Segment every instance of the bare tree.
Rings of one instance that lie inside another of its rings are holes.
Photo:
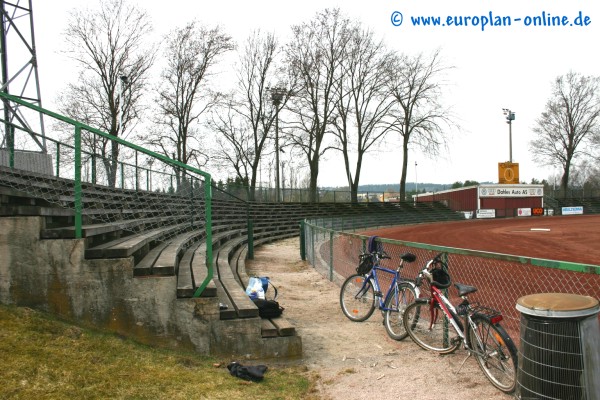
[[[402,169],[400,183],[400,199],[404,199],[406,191],[406,181],[409,151],[412,145],[418,147],[427,154],[434,156],[439,153],[440,148],[446,147],[448,128],[453,125],[451,112],[441,104],[442,87],[441,75],[449,68],[442,65],[439,50],[433,53],[431,57],[427,57],[422,54],[416,56],[398,55],[389,72],[391,79],[389,89],[395,101],[393,128],[402,137]]]
[[[175,29],[165,36],[166,48],[165,47],[166,65],[161,74],[161,83],[158,89],[158,98],[156,104],[158,111],[154,119],[155,127],[151,136],[146,139],[146,143],[159,148],[163,154],[185,164],[195,164],[200,167],[206,164],[209,156],[202,152],[202,139],[200,135],[200,117],[217,103],[219,94],[209,89],[210,79],[216,72],[214,67],[220,60],[220,56],[234,48],[232,38],[222,31],[221,27],[207,28],[193,21],[183,27]],[[179,183],[180,177],[176,177]]]
[[[591,155],[589,150],[593,149],[593,142],[599,140],[600,132],[600,77],[586,76],[571,71],[565,75],[557,77],[553,85],[553,93],[546,105],[545,110],[537,121],[536,126],[533,130],[536,135],[535,139],[530,142],[530,150],[536,158],[536,162],[542,165],[560,165],[563,170],[560,185],[561,190],[565,197],[569,182],[569,176],[573,163],[578,157]]]
[[[282,94],[282,99],[275,105],[271,106],[269,81],[277,76],[276,60],[280,49],[277,40],[273,34],[262,34],[257,30],[248,39],[241,55],[239,65],[237,69],[237,85],[229,100],[224,107],[213,113],[210,123],[211,128],[217,133],[217,137],[221,139],[219,157],[228,167],[232,167],[240,181],[249,181],[248,196],[253,201],[261,161],[264,157],[268,140],[274,127],[276,115],[285,105],[289,97],[289,92]]]
[[[68,85],[63,96],[58,99],[61,111],[71,118],[84,121],[116,137],[123,137],[125,131],[139,119],[142,109],[142,97],[146,89],[148,72],[154,61],[154,52],[145,39],[152,29],[149,16],[143,11],[123,0],[107,0],[96,10],[77,10],[72,12],[64,34],[67,44],[66,53],[76,61],[80,68],[77,82]],[[86,140],[93,145],[92,151],[101,155],[107,173],[108,185],[115,186],[119,152],[118,142],[94,137]]]
[[[211,118],[208,123],[216,138],[217,152],[212,162],[220,167],[230,171],[233,170],[239,181],[245,181],[244,178],[248,177],[251,163],[247,161],[255,158],[254,150],[251,141],[252,136],[249,133],[248,125],[242,121],[236,111],[238,105],[234,103],[230,100],[211,113]]]
[[[342,58],[340,77],[335,86],[337,92],[336,101],[336,117],[333,121],[333,132],[337,139],[337,149],[342,152],[347,179],[350,189],[352,202],[358,202],[357,196],[363,158],[368,151],[376,146],[389,130],[389,124],[384,125],[383,121],[393,104],[393,100],[386,88],[387,71],[393,55],[386,49],[382,41],[377,41],[372,31],[363,29],[357,24],[349,34],[350,39],[347,44],[346,50]],[[352,156],[356,157],[355,165],[351,165]]]
[[[320,158],[329,147],[325,141],[327,133],[335,112],[336,96],[335,86],[341,75],[341,64],[347,43],[350,37],[349,31],[350,21],[342,15],[339,9],[327,9],[318,13],[311,21],[292,27],[293,38],[286,48],[287,62],[297,81],[289,110],[293,113],[289,136],[290,140],[304,152],[310,170],[309,201],[317,201],[317,187]]]

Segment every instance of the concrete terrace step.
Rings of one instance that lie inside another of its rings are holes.
[[[183,224],[171,225],[153,229],[142,233],[131,235],[108,242],[85,250],[85,257],[90,259],[97,258],[126,258],[132,256],[136,256],[141,260],[148,252],[152,248],[154,243],[167,241],[169,237],[185,231],[190,228],[188,222]],[[144,254],[135,254],[139,252]]]

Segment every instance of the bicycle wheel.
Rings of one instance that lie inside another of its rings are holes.
[[[384,321],[385,329],[390,337],[395,340],[402,340],[408,336],[403,324],[403,315],[406,308],[409,304],[413,303],[418,296],[414,285],[408,282],[401,282],[396,285],[395,290],[390,290],[387,295],[385,302],[386,312],[385,310]]]
[[[362,322],[369,318],[373,313],[375,309],[375,297],[373,287],[371,283],[364,275],[354,274],[347,278],[342,285],[340,293],[340,303],[342,310],[346,317],[355,322]]]
[[[475,331],[471,325],[469,328],[469,335],[470,345],[473,350],[479,365],[486,376],[495,387],[506,393],[512,393],[515,389],[516,385],[517,365],[517,351],[514,343],[502,326],[491,324],[487,319],[474,317],[473,321],[476,327]]]
[[[416,302],[409,305],[404,312],[403,319],[404,328],[416,344],[424,349],[437,352],[441,354],[447,354],[456,350],[462,341],[444,313],[437,305],[432,311],[429,302]]]

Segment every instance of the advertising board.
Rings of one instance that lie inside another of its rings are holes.
[[[574,206],[570,207],[562,207],[562,215],[576,215],[583,214],[583,206]]]
[[[517,215],[520,217],[526,216],[530,216],[532,215],[531,208],[518,208],[518,210]]]
[[[495,209],[478,209],[476,214],[476,218],[495,218]]]

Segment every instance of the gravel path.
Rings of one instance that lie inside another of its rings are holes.
[[[298,237],[261,246],[255,250],[255,259],[246,261],[247,274],[269,276],[279,290],[278,300],[285,309],[284,316],[295,325],[303,344],[303,358],[297,361],[319,376],[319,393],[322,399],[378,399],[389,398],[462,400],[469,399],[508,399],[512,398],[493,387],[480,370],[475,359],[470,358],[461,366],[467,355],[463,349],[453,354],[442,356],[422,350],[413,343],[410,338],[398,342],[389,338],[383,326],[381,313],[375,312],[368,321],[360,323],[351,322],[343,314],[339,305],[339,287],[327,279],[300,258]]]

